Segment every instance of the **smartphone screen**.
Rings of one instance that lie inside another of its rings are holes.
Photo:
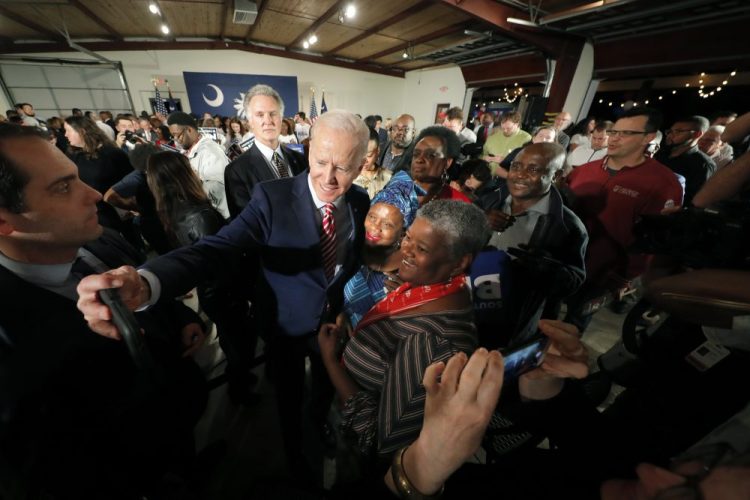
[[[504,361],[504,374],[505,380],[513,380],[518,378],[522,374],[534,369],[540,365],[543,361],[548,342],[548,338],[544,337],[535,340],[530,343],[513,350],[503,353]]]

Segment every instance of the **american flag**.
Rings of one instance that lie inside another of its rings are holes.
[[[327,106],[325,102],[325,94],[323,91],[322,95],[321,110],[321,115],[326,112],[327,112]]]
[[[154,105],[155,112],[165,116],[168,114],[163,100],[161,97],[159,89],[155,85],[155,107]]]
[[[313,91],[312,95],[310,108],[309,117],[308,117],[312,123],[313,122],[317,119],[318,116],[317,109],[315,101],[315,96]]]

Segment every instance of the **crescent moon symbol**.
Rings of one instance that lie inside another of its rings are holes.
[[[224,98],[223,92],[221,90],[218,86],[212,84],[208,84],[207,86],[213,88],[216,92],[217,95],[215,99],[211,100],[206,97],[204,93],[202,96],[206,104],[212,107],[219,107],[223,104]]]

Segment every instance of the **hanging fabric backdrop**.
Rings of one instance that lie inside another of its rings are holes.
[[[284,116],[293,116],[298,110],[297,77],[264,75],[213,73],[183,72],[185,84],[192,113],[200,116],[207,112],[213,115],[245,117],[242,104],[246,91],[256,84],[265,84],[274,88],[281,96],[285,105]]]

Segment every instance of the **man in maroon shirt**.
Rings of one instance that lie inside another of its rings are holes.
[[[586,258],[587,281],[571,301],[567,318],[582,330],[587,326],[589,318],[583,315],[581,309],[588,300],[604,293],[611,278],[629,280],[643,273],[647,262],[647,255],[629,253],[634,240],[633,226],[642,214],[658,214],[664,209],[680,205],[683,197],[682,188],[673,172],[667,167],[645,155],[645,149],[654,138],[660,124],[660,112],[646,108],[640,108],[624,113],[609,132],[608,155],[601,159],[578,167],[568,177],[569,188],[574,194],[574,211],[586,225],[590,238]]]

